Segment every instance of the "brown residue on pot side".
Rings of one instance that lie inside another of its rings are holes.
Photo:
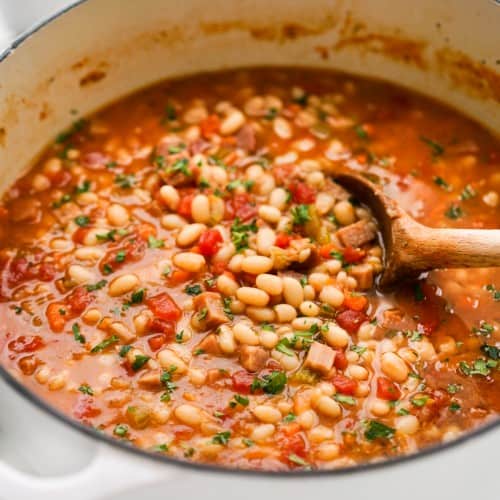
[[[5,143],[7,132],[5,128],[4,127],[0,127],[0,147],[5,147]]]
[[[449,48],[444,48],[436,51],[435,56],[440,71],[448,75],[456,86],[463,87],[475,95],[485,98],[490,98],[500,103],[500,74],[487,66],[483,63],[474,60],[467,55],[460,51]]]
[[[100,81],[105,78],[107,73],[105,71],[101,70],[93,70],[82,77],[79,81],[79,85],[82,87],[86,86],[90,84],[96,83]]]
[[[353,18],[350,12],[348,13],[342,26],[339,33],[339,38],[333,47],[333,50],[338,51],[351,47],[355,47],[367,52],[380,54],[394,60],[414,65],[421,69],[427,69],[428,65],[424,53],[427,46],[427,42],[408,38],[396,33],[391,34],[378,32],[377,33],[369,31],[366,24]]]
[[[294,22],[275,23],[267,25],[255,25],[241,20],[235,21],[230,21],[203,23],[199,24],[202,32],[208,35],[213,35],[222,34],[233,30],[247,31],[252,37],[260,40],[284,42],[290,40],[295,40],[302,37],[319,35],[330,30],[335,26],[337,21],[333,16],[327,15],[324,19],[319,22],[309,24],[305,24]]]

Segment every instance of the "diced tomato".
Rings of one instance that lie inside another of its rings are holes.
[[[319,249],[319,255],[324,259],[330,259],[332,258],[331,253],[333,251],[338,251],[338,247],[334,244],[330,243],[328,244],[322,245]]]
[[[145,253],[147,246],[146,241],[150,234],[146,238],[146,240],[138,236],[138,237],[127,240],[122,246],[109,251],[107,253],[101,261],[100,266],[101,271],[106,272],[110,269],[114,271],[124,265],[131,262],[136,262],[142,259]],[[142,231],[145,236],[147,233],[144,225]]]
[[[166,335],[162,334],[158,335],[156,335],[148,339],[148,343],[151,349],[151,350],[156,351],[160,349],[167,341],[167,339]]]
[[[54,278],[56,274],[56,269],[53,263],[48,262],[44,262],[39,266],[38,275],[39,279],[43,281],[52,281]]]
[[[253,382],[255,377],[250,373],[244,370],[236,371],[232,376],[232,380],[233,390],[238,393],[246,394],[250,393],[251,386]]]
[[[293,200],[295,203],[304,204],[309,204],[314,203],[316,198],[316,194],[315,190],[304,183],[297,183],[290,186],[290,190],[292,194]]]
[[[397,385],[389,379],[384,377],[379,377],[377,380],[377,397],[381,399],[392,401],[398,400],[401,396],[401,392]]]
[[[161,319],[169,321],[178,321],[182,315],[182,311],[168,293],[161,293],[148,299],[146,303],[149,308],[155,316]]]
[[[338,350],[337,349],[334,361],[334,366],[339,370],[345,370],[348,366],[348,361],[344,351]]]
[[[38,350],[44,346],[44,342],[40,336],[26,336],[22,335],[9,342],[8,347],[11,351],[18,353],[34,352],[34,351]]]
[[[175,334],[176,326],[174,321],[168,321],[157,318],[153,318],[149,325],[149,331],[153,333],[161,333],[165,335],[167,340],[172,340]]]
[[[290,243],[292,239],[291,236],[285,233],[279,233],[277,236],[274,244],[279,247],[284,249],[289,247]]]
[[[216,254],[220,247],[223,241],[222,235],[220,233],[217,229],[210,229],[201,234],[198,244],[201,254],[207,257],[211,257]]]
[[[98,416],[101,412],[101,410],[94,406],[94,398],[88,395],[84,394],[80,394],[73,408],[73,415],[78,419],[90,418]]]
[[[67,318],[67,315],[61,313],[66,310],[66,306],[61,303],[52,303],[47,306],[46,314],[49,325],[51,329],[54,333],[61,333],[64,329]]]
[[[141,239],[147,242],[150,236],[155,236],[156,234],[156,229],[153,225],[144,223],[139,225],[134,229],[134,233]]]
[[[238,218],[242,221],[246,221],[253,218],[257,215],[257,208],[255,205],[251,204],[250,199],[247,193],[243,193],[239,194],[235,194],[232,199],[228,200],[226,203],[226,208],[225,219],[231,219]]]
[[[359,262],[366,256],[366,252],[365,251],[361,249],[349,246],[345,248],[342,250],[344,260],[346,263],[353,264]]]
[[[222,261],[218,262],[216,262],[211,264],[210,269],[213,275],[217,276],[226,272],[227,264],[229,263]]]
[[[335,319],[340,326],[352,334],[357,332],[361,324],[367,320],[367,316],[362,312],[348,309],[338,314]]]
[[[357,311],[361,311],[365,310],[368,304],[368,300],[364,295],[346,294],[344,298],[343,306],[351,310]]]
[[[219,132],[220,128],[220,119],[217,114],[213,114],[208,116],[199,123],[202,135],[202,136],[208,139],[213,135]]]
[[[282,427],[276,434],[276,438],[275,438],[277,446],[280,450],[283,458],[288,461],[291,454],[292,455],[296,455],[304,458],[307,454],[307,447],[299,425],[295,423],[291,423]],[[292,461],[289,465],[293,465]]]
[[[176,286],[180,284],[184,283],[190,280],[191,278],[191,273],[187,271],[181,270],[175,270],[168,276],[167,281],[170,287],[171,286]]]
[[[340,374],[338,374],[333,377],[332,382],[335,387],[340,393],[350,395],[354,394],[358,385],[356,381],[345,376]]]
[[[192,202],[195,196],[194,194],[188,194],[190,195],[182,196],[179,205],[177,209],[177,212],[179,215],[188,219],[191,219],[192,215],[191,208]]]
[[[82,244],[87,234],[88,234],[89,228],[84,227],[80,227],[73,233],[72,238],[75,243]]]
[[[82,287],[76,287],[72,292],[66,299],[72,313],[76,315],[81,314],[92,301],[93,301],[94,297],[86,288]]]

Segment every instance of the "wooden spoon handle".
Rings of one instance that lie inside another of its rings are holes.
[[[483,267],[500,266],[500,230],[457,229],[447,228],[429,228],[416,223],[412,237],[412,242],[406,250],[413,253],[414,264],[411,266],[416,269],[427,270],[439,268]]]

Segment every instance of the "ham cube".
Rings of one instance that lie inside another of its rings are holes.
[[[304,366],[324,375],[328,374],[332,368],[334,363],[336,351],[326,345],[315,341],[311,345],[305,360]]]
[[[373,240],[376,236],[376,229],[373,223],[363,220],[354,223],[340,229],[335,233],[344,246],[349,246],[355,248],[359,247]]]

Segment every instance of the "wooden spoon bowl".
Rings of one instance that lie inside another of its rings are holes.
[[[380,187],[369,180],[369,174],[364,175],[350,170],[341,170],[332,174],[335,181],[351,192],[362,202],[370,207],[378,221],[382,236],[384,251],[384,269],[378,280],[378,287],[382,289],[390,288],[403,281],[417,278],[421,273],[435,269],[448,268],[488,267],[500,266],[500,230],[488,229],[484,230],[474,229],[431,228],[417,222],[411,217],[392,199],[385,195]]]

